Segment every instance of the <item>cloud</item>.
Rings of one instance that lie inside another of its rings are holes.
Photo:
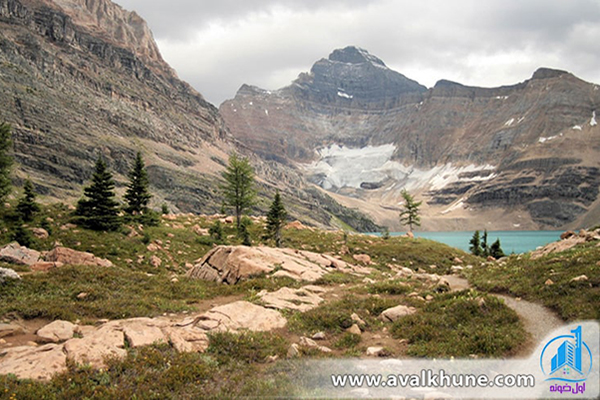
[[[493,86],[516,83],[530,77],[536,68],[545,66],[569,70],[584,79],[600,83],[600,46],[597,39],[600,33],[600,3],[594,0],[553,1],[549,0],[457,0],[451,1],[413,0],[310,0],[306,1],[264,0],[222,0],[215,2],[184,0],[116,0],[126,8],[135,10],[148,21],[165,59],[175,68],[183,79],[189,82],[215,104],[234,96],[237,89],[244,83],[274,90],[287,85],[301,73],[309,70],[313,63],[337,48],[353,45],[361,46],[380,58],[391,68],[430,87],[439,79],[451,79],[468,85]]]

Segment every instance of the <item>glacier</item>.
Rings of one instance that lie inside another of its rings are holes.
[[[318,184],[324,189],[333,191],[344,188],[361,189],[366,183],[373,187],[384,187],[388,190],[401,189],[412,190],[427,188],[434,190],[439,190],[452,183],[460,181],[482,181],[492,179],[497,175],[493,171],[497,168],[492,165],[474,165],[458,166],[451,163],[442,164],[429,169],[424,169],[409,165],[404,165],[392,159],[397,147],[392,144],[387,144],[375,146],[371,145],[360,148],[353,148],[342,145],[335,144],[317,150],[318,160],[310,164],[306,164],[302,166],[314,182]],[[481,172],[478,174],[468,174],[466,178],[463,173]]]

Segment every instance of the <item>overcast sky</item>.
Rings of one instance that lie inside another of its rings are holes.
[[[544,66],[567,70],[585,80],[600,84],[600,0],[297,0],[112,0],[129,10],[134,10],[148,22],[164,58],[177,72],[181,78],[191,84],[215,105],[234,97],[237,90],[244,83],[267,89],[277,89],[288,85],[302,72],[308,72],[314,62],[329,55],[332,50],[350,45],[362,47],[381,59],[391,68],[429,87],[442,78],[470,85],[490,87],[517,83],[529,78],[537,67]]]

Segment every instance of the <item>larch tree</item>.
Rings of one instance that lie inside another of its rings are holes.
[[[420,226],[420,220],[419,209],[422,203],[423,202],[416,202],[411,194],[407,191],[403,190],[401,194],[404,200],[404,204],[400,213],[400,221],[402,225],[408,225],[411,233],[414,226]]]
[[[254,186],[254,171],[247,158],[238,156],[236,153],[232,153],[229,158],[228,165],[222,175],[225,180],[225,184],[222,188],[226,204],[234,209],[235,213],[238,233],[241,233],[241,220],[243,213],[255,203],[256,193]]]

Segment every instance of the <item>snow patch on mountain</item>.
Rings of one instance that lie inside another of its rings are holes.
[[[491,165],[478,165],[456,166],[451,163],[436,166],[430,169],[422,169],[409,165],[403,165],[396,161],[392,161],[392,157],[396,149],[396,145],[389,144],[377,146],[368,146],[361,148],[352,148],[338,145],[334,145],[318,150],[319,160],[304,166],[313,181],[327,190],[335,190],[345,188],[384,188],[388,190],[399,190],[403,189],[412,190],[425,187],[435,190],[439,190],[452,183],[471,181],[483,181],[495,178],[495,167]]]

